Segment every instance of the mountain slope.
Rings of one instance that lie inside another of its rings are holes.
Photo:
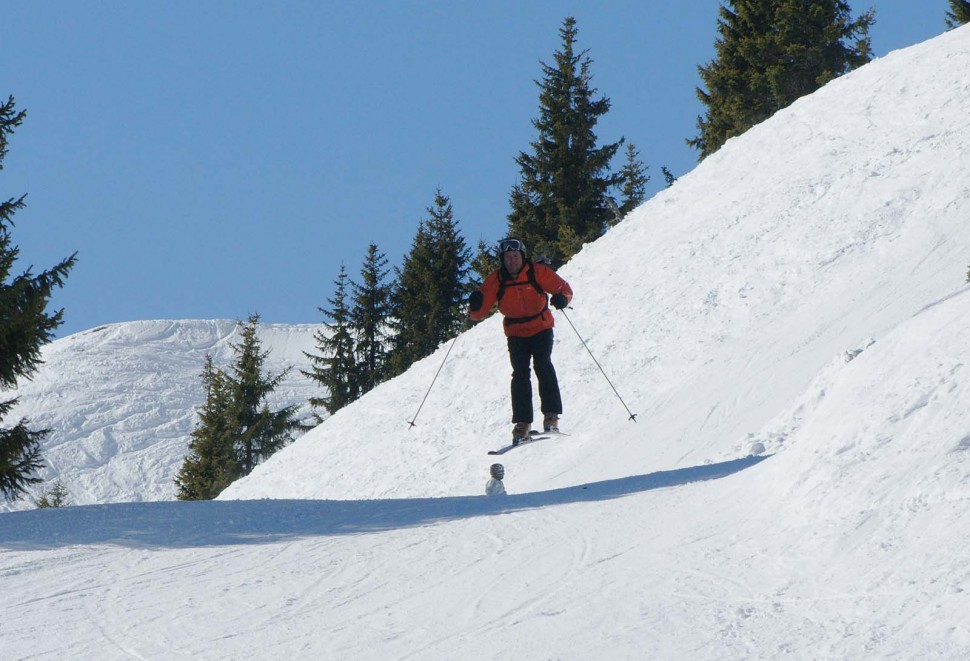
[[[621,476],[633,471],[685,466],[747,453],[750,434],[776,452],[771,438],[758,439],[761,428],[807,389],[816,375],[842,353],[858,351],[916,314],[924,306],[963,285],[970,231],[967,223],[970,174],[970,146],[966,124],[970,79],[961,48],[966,31],[956,31],[927,44],[892,54],[830,84],[734,140],[667,191],[650,200],[561,270],[577,292],[569,316],[639,419],[632,424],[563,316],[558,312],[556,359],[566,408],[561,425],[574,435],[534,461],[526,451],[510,457],[509,483],[523,492]],[[228,490],[224,497],[373,498],[476,493],[488,461],[483,452],[508,438],[508,365],[499,320],[493,318],[459,338],[413,429],[407,425],[444,358],[446,347],[321,425]]]
[[[69,490],[73,504],[172,499],[175,493],[173,480],[187,452],[190,433],[197,423],[196,409],[205,401],[200,376],[206,354],[211,354],[216,366],[228,367],[233,359],[232,344],[239,344],[238,323],[230,320],[206,321],[137,321],[110,325],[59,339],[43,348],[44,363],[33,380],[22,383],[13,395],[22,398],[10,417],[28,416],[34,427],[53,429],[43,446],[43,457],[47,467],[39,474],[47,483],[59,478]],[[260,325],[259,336],[264,350],[269,350],[266,369],[275,375],[292,365],[307,367],[303,351],[316,352],[313,334],[320,326],[269,325]],[[293,404],[303,405],[320,390],[294,368],[274,394],[271,405],[277,407]],[[0,503],[0,509],[32,507],[28,500],[14,503]]]

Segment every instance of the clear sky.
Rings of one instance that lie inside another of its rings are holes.
[[[264,322],[317,323],[342,262],[355,279],[371,240],[398,265],[439,186],[449,198],[469,246],[504,235],[509,194],[519,175],[513,158],[535,138],[540,61],[552,62],[564,16],[576,16],[579,47],[590,51],[595,86],[613,105],[597,127],[600,142],[633,141],[651,174],[650,194],[662,187],[661,165],[681,176],[696,164],[696,152],[685,145],[703,108],[696,99],[697,67],[712,59],[719,0],[489,1],[206,1],[5,2],[0,10],[0,96],[13,95],[29,116],[12,138],[0,180],[0,198],[28,195],[26,208],[15,215],[14,242],[22,249],[18,267],[39,270],[76,251],[80,260],[53,304],[66,310],[61,336],[111,322],[171,318],[238,318],[258,311]],[[870,32],[877,57],[944,32],[947,0],[875,0],[850,3],[856,12],[874,6],[878,20]]]

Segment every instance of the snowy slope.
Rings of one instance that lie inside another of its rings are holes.
[[[47,483],[60,478],[75,504],[174,499],[174,478],[186,454],[191,431],[197,423],[196,409],[205,401],[200,378],[206,353],[211,355],[215,365],[228,368],[234,358],[231,345],[240,343],[238,323],[230,320],[206,321],[134,321],[106,326],[57,340],[43,348],[44,363],[32,381],[22,383],[11,395],[22,399],[10,418],[29,417],[32,427],[53,429],[43,446],[43,457],[47,467],[39,474]],[[272,406],[306,405],[309,396],[319,396],[319,388],[298,372],[308,364],[303,351],[316,352],[313,335],[320,325],[291,326],[261,325],[258,333],[264,350],[268,350],[267,370],[276,375],[289,366],[295,366],[273,396]],[[0,509],[32,507],[29,499],[15,503],[0,503]]]
[[[817,373],[838,356],[880,338],[928,304],[962,286],[969,256],[970,148],[966,130],[970,69],[962,65],[965,52],[926,46],[892,54],[802,100],[730,144],[579,255],[561,271],[577,292],[569,316],[639,419],[634,425],[562,316],[558,314],[556,358],[566,408],[561,427],[574,435],[556,453],[537,449],[541,462],[524,452],[513,459],[509,482],[521,492],[744,455],[748,438],[805,391]],[[486,458],[481,452],[509,438],[508,365],[498,318],[493,318],[458,340],[413,430],[407,425],[444,356],[445,348],[361,402],[343,411],[229,489],[225,497],[366,498],[477,493]],[[957,44],[962,33],[941,38]],[[520,474],[516,461],[529,465]]]
[[[135,503],[0,514],[0,644],[9,658],[657,659],[970,659],[970,408],[970,288],[965,282],[970,234],[970,27],[886,57],[831,84],[730,143],[563,268],[577,294],[570,315],[640,421],[631,422],[562,316],[555,355],[567,408],[562,425],[573,434],[504,454],[510,497],[481,497],[491,458],[484,451],[506,441],[508,372],[498,320],[488,321],[459,338],[413,430],[407,427],[447,348],[341,411],[208,503]]]

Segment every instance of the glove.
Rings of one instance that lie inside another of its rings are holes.
[[[561,293],[557,293],[551,296],[551,302],[552,306],[558,310],[561,310],[568,306],[568,301],[565,295]]]
[[[475,291],[469,295],[468,300],[469,311],[475,312],[478,311],[482,307],[483,301],[483,294],[479,291]]]

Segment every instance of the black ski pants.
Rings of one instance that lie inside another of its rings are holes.
[[[551,359],[553,344],[553,329],[549,328],[529,337],[508,337],[508,349],[513,370],[511,388],[513,423],[524,422],[533,423],[532,391],[530,361],[534,367],[538,383],[541,409],[544,414],[552,413],[558,415],[562,413],[562,405],[556,372]]]

